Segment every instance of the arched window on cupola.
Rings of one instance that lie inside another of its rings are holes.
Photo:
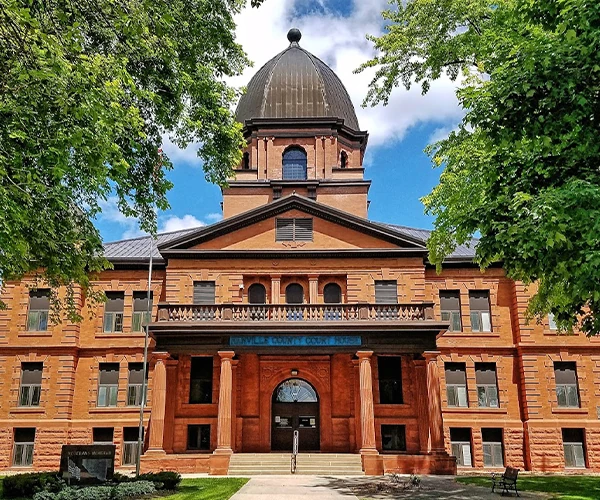
[[[347,168],[348,162],[348,156],[346,152],[344,151],[342,151],[340,155],[340,167],[343,168]]]
[[[297,146],[292,146],[285,150],[283,154],[282,166],[283,174],[282,176],[283,180],[307,180],[307,155],[305,150]]]
[[[250,304],[266,304],[266,289],[261,283],[255,283],[249,286],[248,293],[248,299]]]

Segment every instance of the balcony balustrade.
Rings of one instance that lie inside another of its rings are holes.
[[[358,303],[354,304],[218,304],[202,305],[188,304],[184,305],[158,304],[158,322],[237,321],[241,322],[264,321],[284,322],[307,321],[311,322],[332,321],[358,321],[362,320],[385,321],[418,321],[433,320],[433,303],[401,304],[373,304]]]

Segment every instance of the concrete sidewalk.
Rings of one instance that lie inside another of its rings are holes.
[[[264,500],[268,499],[289,500],[305,499],[316,500],[366,500],[407,499],[438,500],[442,498],[446,500],[499,500],[510,496],[503,497],[498,493],[491,493],[490,488],[456,483],[454,476],[422,476],[422,485],[421,489],[391,490],[379,487],[388,484],[390,478],[359,476],[334,477],[330,476],[301,476],[286,475],[284,476],[253,476],[248,483],[233,496],[231,500]],[[541,500],[549,497],[549,495],[527,492],[521,494],[521,498]]]

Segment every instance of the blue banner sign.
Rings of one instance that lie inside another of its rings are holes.
[[[362,342],[361,336],[333,336],[315,335],[311,336],[301,335],[252,335],[250,336],[230,336],[230,346],[259,347],[259,346],[280,347],[309,347],[332,346],[360,346]]]

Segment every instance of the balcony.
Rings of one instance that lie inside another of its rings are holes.
[[[250,322],[260,321],[275,322],[333,322],[376,321],[413,322],[433,320],[433,303],[393,304],[358,304],[231,304],[200,305],[188,304],[184,305],[158,304],[158,323],[171,322]]]

